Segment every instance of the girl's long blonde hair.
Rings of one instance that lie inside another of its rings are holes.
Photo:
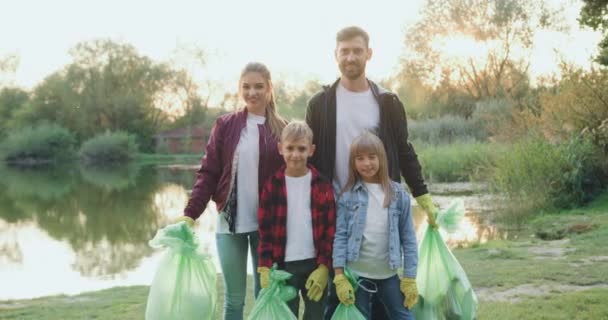
[[[287,125],[287,121],[278,114],[275,101],[273,88],[270,71],[264,64],[257,62],[249,62],[244,68],[241,73],[239,83],[241,82],[244,75],[251,72],[255,72],[261,75],[265,79],[270,92],[267,103],[266,110],[266,117],[270,127],[273,135],[276,139],[280,139],[282,129]],[[240,91],[240,84],[239,89]]]
[[[375,135],[371,132],[367,131],[355,139],[350,146],[349,161],[349,173],[347,182],[344,191],[351,189],[357,181],[362,179],[355,166],[355,160],[358,155],[365,154],[373,154],[377,155],[379,162],[379,168],[377,173],[381,185],[385,195],[383,205],[385,208],[389,206],[394,194],[391,184],[391,180],[388,173],[388,164],[386,152],[382,141]]]

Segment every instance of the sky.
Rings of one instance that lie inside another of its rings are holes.
[[[403,53],[405,31],[418,20],[423,0],[327,1],[317,0],[299,1],[277,0],[241,1],[231,0],[166,1],[112,0],[103,1],[67,0],[41,1],[23,0],[17,1],[0,0],[3,14],[0,23],[0,55],[17,54],[20,60],[17,71],[10,80],[12,84],[31,89],[47,76],[71,62],[68,50],[79,42],[105,38],[132,44],[142,53],[159,62],[173,59],[177,47],[192,46],[203,48],[207,53],[207,65],[204,70],[193,69],[195,79],[217,81],[226,90],[236,90],[239,71],[248,61],[259,61],[268,65],[275,79],[280,79],[295,86],[301,85],[306,78],[329,82],[339,76],[333,55],[336,31],[347,25],[359,25],[368,31],[374,54],[368,65],[368,76],[373,79],[385,78],[397,73],[399,60]],[[581,64],[588,64],[589,57],[593,55],[600,37],[596,32],[578,30],[576,19],[580,6],[577,1],[568,0],[568,21],[575,26],[570,37],[543,32],[537,36],[538,44],[532,55],[532,72],[537,75],[554,71],[557,64],[555,59],[556,49],[568,60]],[[445,49],[458,55],[466,45],[456,43]]]

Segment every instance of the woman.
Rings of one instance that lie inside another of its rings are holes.
[[[214,200],[219,212],[216,239],[225,288],[224,319],[242,319],[246,293],[247,267],[247,249],[251,252],[253,271],[257,266],[258,228],[257,215],[259,195],[264,182],[283,165],[283,160],[277,149],[277,143],[282,129],[287,122],[278,115],[275,104],[270,73],[266,66],[260,63],[248,63],[242,72],[239,83],[239,94],[246,106],[240,110],[223,116],[217,119],[208,142],[203,160],[187,206],[184,211],[184,216],[179,219],[192,224],[202,213],[210,199]],[[254,292],[256,297],[260,289],[258,273],[254,272]]]

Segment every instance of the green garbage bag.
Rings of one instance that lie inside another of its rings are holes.
[[[331,320],[366,320],[362,313],[358,310],[354,304],[350,305],[347,305],[340,303],[337,307],[332,316]],[[349,281],[353,287],[353,290],[356,292],[358,285],[358,276],[348,268],[345,266],[343,271],[345,276]]]
[[[293,275],[283,270],[278,270],[276,264],[271,268],[269,286],[261,290],[253,308],[248,318],[250,320],[267,320],[271,319],[292,320],[297,320],[297,318],[291,311],[286,302],[291,300],[297,296],[297,293],[294,287],[286,285],[286,281]]]
[[[154,320],[179,319],[183,320],[196,319],[213,319],[216,305],[216,268],[209,256],[197,252],[198,244],[197,239],[190,227],[183,221],[158,230],[155,236],[148,244],[155,248],[165,248],[166,251],[162,257],[150,288],[145,315],[145,320]]]
[[[478,301],[465,272],[443,240],[439,231],[429,226],[426,231],[419,248],[419,256],[417,276],[416,281],[419,293],[419,299],[413,310],[416,319],[423,320],[447,320],[456,319],[469,320],[476,319],[476,314]],[[436,220],[439,227],[451,231],[455,230],[464,214],[464,207],[461,199],[451,204],[448,209],[439,213]]]

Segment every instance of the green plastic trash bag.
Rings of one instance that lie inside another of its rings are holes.
[[[337,307],[332,316],[331,320],[366,320],[362,313],[358,310],[354,304],[347,305],[340,303]],[[354,291],[356,292],[358,285],[358,276],[347,267],[344,267],[343,271],[345,276],[349,281],[352,286]]]
[[[199,319],[213,319],[215,311],[216,299],[216,269],[210,257],[197,252],[198,244],[196,236],[185,222],[179,222],[158,230],[155,236],[149,243],[153,248],[165,248],[166,251],[161,259],[149,292],[145,316],[145,320],[157,320],[178,319],[182,320]]]
[[[433,320],[454,319],[471,320],[476,318],[477,304],[477,298],[469,281],[463,269],[443,240],[438,230],[428,227],[420,244],[417,276],[416,280],[419,293],[419,300],[413,309],[415,318],[421,320]],[[439,213],[437,219],[439,227],[451,231],[455,230],[464,214],[464,203],[460,200],[452,203],[448,209]]]
[[[294,287],[286,285],[286,281],[293,275],[283,270],[277,270],[276,264],[274,264],[270,272],[270,282],[268,287],[261,290],[253,308],[248,318],[250,320],[267,320],[271,319],[292,320],[297,320],[297,318],[291,311],[286,302],[291,300],[297,296],[297,293]]]

